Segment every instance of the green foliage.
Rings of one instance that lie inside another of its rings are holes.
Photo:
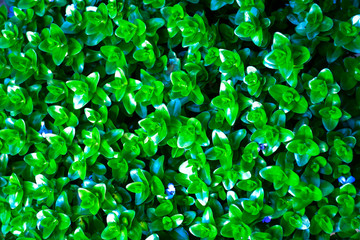
[[[230,239],[278,240],[285,239],[360,239],[360,207],[359,186],[360,164],[357,158],[360,152],[360,4],[358,0],[327,1],[299,0],[280,1],[270,0],[144,0],[85,0],[5,0],[7,5],[0,8],[0,239],[132,240],[189,239],[215,240]]]

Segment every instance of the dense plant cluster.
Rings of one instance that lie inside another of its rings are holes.
[[[3,239],[97,240],[216,239],[300,239],[360,239],[360,201],[359,184],[355,178],[360,175],[360,86],[360,9],[358,0],[180,0],[5,0],[14,12],[11,18],[5,5],[0,8],[0,235]]]

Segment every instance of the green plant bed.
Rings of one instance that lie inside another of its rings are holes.
[[[145,0],[107,0],[6,0],[0,11],[0,239],[132,240],[187,239],[217,240],[226,239],[276,240],[283,239],[360,239],[359,163],[360,141],[360,0],[293,0],[289,1],[273,0]]]

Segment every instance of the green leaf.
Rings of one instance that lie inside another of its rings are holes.
[[[303,46],[294,46],[292,52],[295,66],[296,65],[302,65],[307,62],[310,58],[310,54],[309,49]]]
[[[119,237],[121,233],[120,230],[120,226],[116,224],[112,224],[110,225],[109,225],[103,230],[101,234],[101,238],[104,239],[108,240],[113,239]]]
[[[66,108],[65,108],[61,106],[53,105],[54,106],[50,106],[47,110],[51,117],[55,119],[55,123],[54,121],[55,126],[60,126],[64,124],[69,120],[69,115],[68,117],[67,112]]]
[[[24,157],[24,161],[29,165],[34,167],[34,175],[37,175],[41,173],[47,168],[49,163],[46,160],[42,153],[38,152],[39,153],[35,153],[29,154]]]
[[[322,121],[324,126],[327,131],[331,131],[335,129],[339,122],[339,119],[328,118],[328,119],[323,118]]]
[[[286,36],[279,32],[275,32],[273,40],[273,48],[275,49],[279,49],[277,48],[281,49],[282,47],[290,44],[290,41]]]
[[[67,81],[66,84],[71,90],[75,92],[76,95],[81,95],[88,94],[89,88],[88,84],[82,81],[74,80],[70,80],[72,81]]]
[[[123,98],[123,103],[126,110],[128,114],[130,114],[134,113],[135,109],[137,105],[136,101],[135,100],[134,94],[130,93],[126,94],[125,94]]]
[[[279,102],[283,99],[282,98],[283,93],[288,92],[290,88],[286,86],[277,84],[278,85],[275,85],[269,88],[269,92],[272,97],[278,102]]]
[[[82,135],[84,139],[85,149],[84,148],[85,157],[87,158],[92,156],[99,150],[100,146],[100,133],[96,126],[95,126],[91,132],[89,131],[84,130],[82,131]]]
[[[184,126],[180,132],[179,136],[178,141],[177,143],[179,148],[186,148],[190,146],[195,142],[196,138],[195,134],[195,130],[193,126]]]
[[[67,230],[70,226],[71,222],[70,217],[65,214],[61,213],[58,214],[59,218],[59,224],[58,226],[59,230]]]
[[[337,196],[336,200],[337,202],[340,206],[339,210],[339,214],[342,216],[351,216],[355,209],[355,203],[354,199],[350,196],[346,194],[342,194],[338,196]]]
[[[173,209],[173,203],[172,205],[171,201],[168,200],[164,202],[157,206],[157,208],[155,210],[155,214],[159,217],[165,216],[171,213]]]
[[[79,228],[76,228],[74,232],[74,236],[76,239],[83,240],[89,240],[89,238],[87,238],[81,227],[77,227]]]
[[[200,224],[196,224],[191,226],[189,230],[190,230],[190,233],[197,237],[201,238],[205,238],[209,236],[210,232],[210,230],[204,225],[206,224],[201,223]]]
[[[275,182],[282,182],[287,181],[287,178],[285,174],[282,169],[278,166],[270,166],[260,170],[260,176],[266,180],[274,183]]]
[[[248,22],[243,22],[235,29],[235,33],[238,37],[245,38],[250,37],[254,35],[256,30],[256,26],[254,26],[254,23]]]
[[[34,7],[36,4],[36,2],[33,2],[29,0],[20,0],[18,4],[18,7],[24,9],[28,9]]]
[[[45,226],[43,232],[43,238],[46,239],[52,234],[56,227],[58,223],[58,220],[53,218],[54,217],[47,217],[41,221],[41,225],[44,226]]]
[[[133,182],[135,183],[131,183],[126,186],[126,189],[131,192],[136,193],[141,193],[145,187],[143,183],[141,182]]]
[[[13,55],[11,55],[9,59],[11,64],[13,67],[13,68],[17,70],[17,71],[24,72],[28,70],[29,70],[31,64],[30,60],[24,57],[17,56]]]

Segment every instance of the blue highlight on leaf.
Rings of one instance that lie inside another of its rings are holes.
[[[261,221],[264,223],[270,223],[270,222],[272,218],[271,216],[267,216]]]
[[[169,182],[168,187],[166,190],[166,195],[167,193],[166,199],[172,199],[174,196],[176,192],[176,190],[174,184],[170,183]]]
[[[353,176],[349,176],[347,179],[343,176],[342,176],[338,178],[338,181],[342,184],[353,183],[355,182],[355,178]]]
[[[40,134],[45,138],[47,134],[52,133],[52,130],[48,130],[45,126],[45,122],[43,120],[41,123],[41,127],[39,131]]]

